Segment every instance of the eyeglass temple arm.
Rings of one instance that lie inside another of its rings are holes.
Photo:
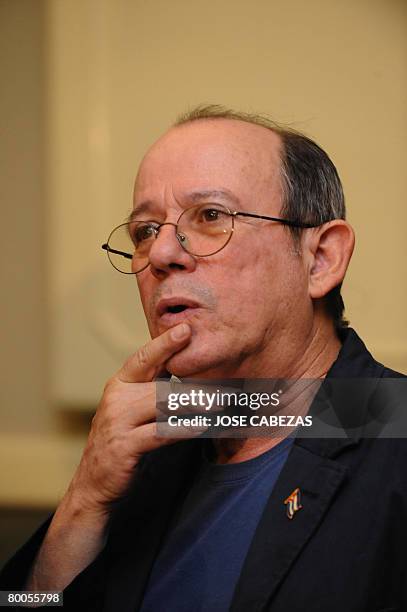
[[[235,212],[234,215],[237,216],[241,216],[250,217],[268,220],[275,221],[291,227],[308,228],[318,227],[314,224],[297,222],[285,219],[278,218],[260,215],[251,213],[239,212]]]
[[[127,259],[132,259],[132,255],[128,253],[113,249],[106,243],[104,244],[103,244],[101,248],[107,251],[115,254],[120,255]]]

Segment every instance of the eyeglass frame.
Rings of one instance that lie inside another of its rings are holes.
[[[231,239],[234,231],[234,219],[238,216],[267,220],[277,222],[290,227],[304,229],[308,229],[317,227],[321,224],[314,224],[273,217],[240,211],[230,211],[225,205],[221,205],[225,210],[226,214],[232,217],[232,226],[230,235],[224,245],[209,255],[197,255],[189,252],[181,243],[178,232],[178,224],[181,217],[189,210],[203,205],[197,204],[183,210],[177,219],[177,223],[169,222],[160,223],[152,220],[140,220],[134,219],[118,225],[111,232],[106,243],[102,244],[101,248],[107,252],[107,254],[111,253],[120,255],[127,259],[134,259],[132,254],[116,250],[109,247],[109,241],[114,232],[120,227],[134,223],[140,222],[149,223],[153,223],[158,227],[153,227],[156,239],[162,226],[169,225],[175,227],[177,240],[183,250],[194,257],[209,257],[219,252],[228,245]],[[108,256],[110,264],[118,271],[123,274],[132,275],[138,274],[145,270],[150,264],[150,262],[140,270],[136,272],[124,272],[115,266]]]

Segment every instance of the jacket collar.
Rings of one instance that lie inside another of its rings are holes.
[[[296,444],[318,455],[333,458],[349,447],[358,444],[364,425],[367,421],[367,413],[369,400],[377,385],[377,381],[383,374],[384,366],[376,361],[367,349],[364,343],[353,329],[345,328],[339,333],[342,344],[336,360],[332,365],[310,409],[310,414],[317,415],[321,422],[337,422],[339,426],[338,431],[338,437],[326,437],[322,435],[317,438],[297,437]],[[340,379],[337,384],[331,382],[335,379]]]
[[[382,376],[384,366],[376,361],[368,350],[363,342],[356,332],[351,328],[344,328],[339,335],[342,345],[337,358],[327,373],[327,378],[367,378],[374,377],[378,378]]]

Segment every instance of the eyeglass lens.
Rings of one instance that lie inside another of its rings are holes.
[[[202,257],[214,254],[226,246],[231,237],[233,230],[233,217],[228,209],[218,204],[203,204],[186,209],[179,218],[177,226],[177,239],[184,250],[193,255]],[[121,272],[129,274],[139,272],[148,266],[150,250],[160,230],[160,224],[153,221],[134,220],[119,226],[112,232],[108,240],[108,256],[113,266]]]

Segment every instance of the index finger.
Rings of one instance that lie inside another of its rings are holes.
[[[164,363],[175,353],[189,342],[191,334],[191,329],[189,325],[182,323],[168,330],[159,336],[150,341],[140,348],[130,357],[127,360],[119,371],[116,376],[121,382],[151,382],[162,368]]]

